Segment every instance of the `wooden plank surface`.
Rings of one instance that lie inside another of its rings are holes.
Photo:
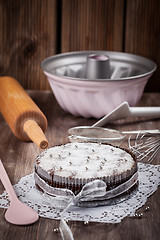
[[[11,76],[15,78],[22,84],[25,89],[49,89],[49,85],[47,80],[45,78],[40,67],[41,61],[47,57],[56,53],[57,49],[57,0],[22,0],[24,1],[18,0],[15,1],[11,0],[1,0],[0,4],[0,73],[1,77],[3,75]]]
[[[147,85],[145,90],[149,92],[156,91],[160,91],[160,80],[159,82],[160,74],[160,31],[160,0],[154,0],[152,1],[148,0],[126,0],[126,9],[125,32],[125,52],[133,53],[142,56],[146,57],[154,61],[157,65],[157,69],[153,76],[150,80]]]
[[[157,191],[150,197],[144,207],[142,207],[138,212],[144,212],[144,216],[142,219],[132,218],[126,217],[120,224],[89,223],[87,226],[82,222],[69,221],[68,225],[69,225],[73,233],[75,240],[89,240],[93,239],[98,240],[107,240],[111,239],[118,240],[139,240],[143,239],[148,240],[159,240],[160,234],[160,206],[159,202],[160,190],[160,186]],[[33,172],[35,157],[41,152],[35,144],[21,142],[15,138],[1,115],[0,116],[0,158],[1,158],[13,184],[17,183],[20,178]],[[92,125],[97,120],[93,119],[87,119],[79,117],[75,117],[63,111],[57,103],[53,95],[50,91],[29,91],[30,95],[47,117],[48,121],[48,127],[46,133],[46,135],[49,141],[49,147],[68,142],[68,136],[67,132],[70,127],[81,125]],[[54,239],[61,240],[60,233],[53,232],[59,225],[59,221],[49,219],[41,218],[33,225],[24,227],[22,226],[15,226],[5,221],[4,216],[5,210],[1,208],[0,211],[0,240],[21,239],[25,240],[34,239],[47,240]],[[130,118],[116,121],[106,126],[108,127],[120,130],[153,129],[160,127],[160,119],[149,119]],[[160,94],[144,94],[138,106],[160,106]],[[160,164],[160,159],[158,155],[152,164]],[[149,205],[150,209],[147,213],[143,210]],[[0,194],[4,190],[2,185],[0,182]]]
[[[124,0],[114,0],[116,1],[108,0],[86,0],[88,1],[82,0],[78,1],[70,0],[62,0],[62,31],[61,48],[61,52],[75,51],[82,50],[109,50],[122,51],[123,31],[123,20],[124,4]]]

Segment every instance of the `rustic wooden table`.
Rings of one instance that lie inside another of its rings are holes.
[[[160,239],[160,186],[157,191],[150,197],[144,207],[149,206],[150,208],[141,219],[126,217],[120,224],[89,223],[87,226],[82,222],[77,222],[71,221],[68,223],[73,233],[75,240],[83,239],[89,240],[93,239],[97,240],[110,239],[118,240],[125,239],[130,240],[149,239],[156,240]],[[42,151],[33,143],[27,143],[21,142],[15,138],[1,115],[0,116],[0,157],[2,160],[10,178],[13,184],[17,183],[22,177],[33,172],[33,168],[35,157]],[[75,117],[65,112],[60,108],[51,92],[49,91],[42,92],[38,91],[30,91],[29,94],[45,114],[48,120],[48,129],[47,127],[46,135],[49,141],[49,147],[69,142],[68,141],[67,132],[70,127],[81,125],[91,125],[97,120],[93,119],[86,119],[79,117]],[[16,226],[9,223],[4,219],[4,214],[6,210],[1,208],[0,211],[0,240],[21,239],[26,240],[33,239],[61,239],[60,233],[53,232],[59,225],[59,221],[50,219],[40,218],[35,224],[28,226]],[[160,119],[151,119],[129,118],[127,119],[119,120],[107,126],[108,127],[120,130],[151,129],[160,128]],[[160,94],[147,94],[144,94],[138,106],[160,106]],[[158,155],[152,164],[160,164],[160,159]],[[4,189],[0,182],[0,195]]]

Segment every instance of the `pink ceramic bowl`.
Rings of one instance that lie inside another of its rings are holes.
[[[156,64],[152,61],[146,58],[131,54],[117,52],[91,51],[84,51],[80,52],[72,52],[53,56],[46,59],[42,62],[42,69],[47,77],[52,90],[60,106],[66,111],[76,116],[82,116],[87,118],[91,117],[100,118],[107,114],[121,104],[122,102],[127,101],[131,107],[133,106],[138,102],[142,95],[145,86],[149,78],[156,69]],[[110,63],[111,79],[88,79],[85,77],[87,56],[92,54],[105,55],[109,57]]]

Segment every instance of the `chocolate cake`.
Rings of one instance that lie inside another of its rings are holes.
[[[80,191],[83,185],[93,180],[98,179],[102,180],[107,184],[107,189],[111,189],[124,182],[128,180],[137,170],[137,164],[134,156],[126,150],[113,146],[107,144],[89,143],[67,143],[69,144],[53,147],[48,149],[43,152],[36,158],[35,167],[35,173],[42,179],[50,186],[60,188],[67,188],[71,190],[76,193]],[[35,182],[38,187],[38,183],[35,177]]]

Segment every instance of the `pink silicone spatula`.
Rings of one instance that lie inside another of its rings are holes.
[[[15,193],[8,176],[2,163],[1,158],[0,161],[0,178],[9,196],[10,200],[10,205],[7,210],[5,214],[5,219],[9,222],[13,224],[20,225],[26,225],[31,224],[37,221],[39,217],[37,212],[36,212],[31,208],[20,202]]]

